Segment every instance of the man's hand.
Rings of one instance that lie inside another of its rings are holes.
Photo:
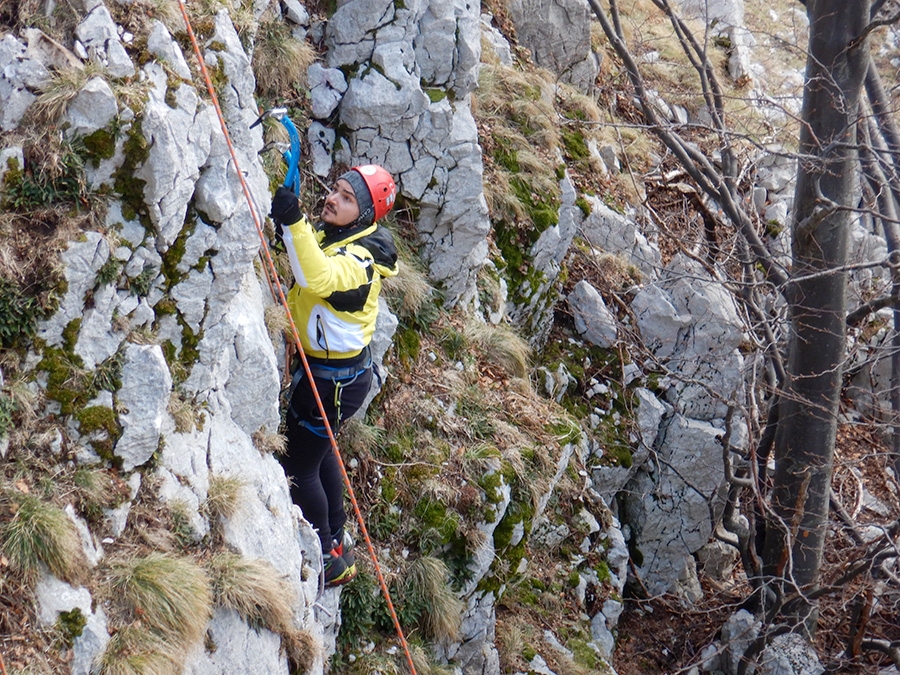
[[[279,187],[273,196],[270,216],[272,220],[276,225],[291,225],[301,220],[302,214],[297,196],[289,189],[285,187]]]

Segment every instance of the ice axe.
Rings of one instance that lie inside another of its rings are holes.
[[[268,117],[275,117],[286,129],[290,138],[290,147],[282,152],[282,157],[289,167],[283,185],[299,196],[300,192],[300,185],[299,162],[301,151],[300,138],[296,127],[288,116],[286,107],[268,109],[249,127],[252,129]]]

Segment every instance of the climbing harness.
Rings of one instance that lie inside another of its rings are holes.
[[[373,545],[335,437],[327,418],[323,403],[315,386],[309,361],[302,347],[298,330],[289,309],[286,296],[275,267],[263,229],[263,223],[242,171],[214,88],[189,17],[184,0],[177,1],[208,92],[210,96],[254,224],[261,242],[261,251],[264,255],[266,276],[273,296],[283,307],[287,316],[292,338],[305,371],[311,382],[311,389],[324,422],[327,433],[362,536],[374,568],[376,576],[408,665],[411,675],[417,674],[409,646],[401,626]],[[299,138],[294,127],[294,134],[291,138],[292,146],[288,160],[298,167],[300,153]],[[284,184],[297,194],[299,190],[299,171],[292,177],[290,167]],[[280,121],[290,130],[284,120],[289,120],[285,112]],[[296,146],[292,145],[296,136]],[[287,183],[289,177],[293,184]]]

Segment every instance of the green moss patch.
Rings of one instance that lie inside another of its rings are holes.
[[[139,219],[146,228],[150,229],[149,213],[144,200],[144,188],[147,182],[136,177],[137,172],[149,157],[150,146],[142,132],[141,118],[136,118],[128,132],[123,148],[124,160],[122,164],[113,175],[115,192],[121,197],[123,216],[128,220]]]

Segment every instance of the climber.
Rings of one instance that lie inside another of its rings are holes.
[[[396,249],[391,233],[376,222],[389,212],[395,202],[396,186],[390,174],[379,165],[356,166],[339,177],[325,201],[318,224],[313,225],[302,213],[295,192],[283,186],[274,195],[270,215],[289,257],[295,281],[288,295],[288,304],[333,434],[337,434],[341,422],[359,410],[369,390],[373,375],[369,343],[375,329],[381,280],[398,274]],[[290,479],[292,498],[318,532],[322,546],[326,587],[346,583],[356,575],[353,540],[345,529],[342,476],[303,365],[294,371],[287,417],[287,454],[281,460]]]

